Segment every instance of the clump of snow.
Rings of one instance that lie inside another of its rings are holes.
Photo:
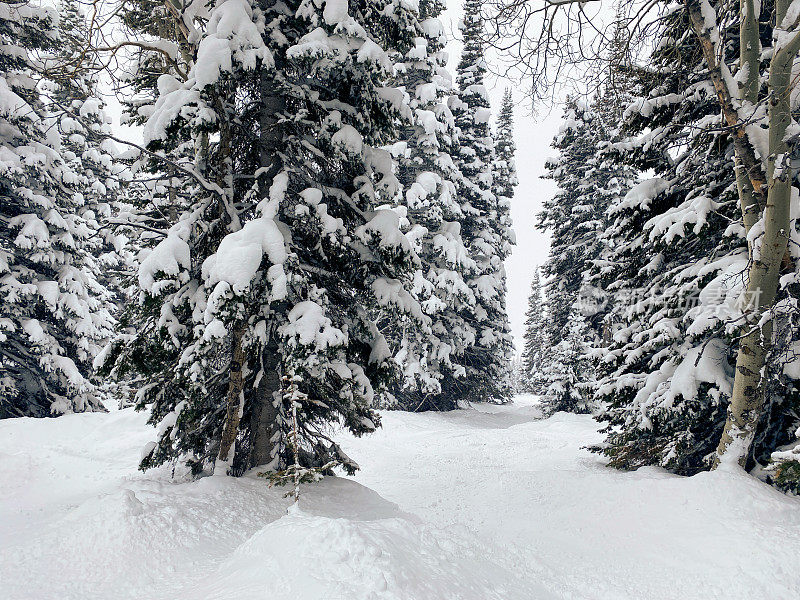
[[[392,210],[388,209],[382,209],[374,212],[372,218],[364,225],[357,228],[356,235],[364,242],[376,241],[381,248],[395,248],[404,251],[410,251],[410,243],[400,229],[400,216]]]
[[[419,101],[419,102],[424,104],[436,101],[438,93],[438,85],[433,82],[428,83],[424,83],[417,86],[416,91],[416,97]]]
[[[378,302],[381,306],[390,307],[400,310],[403,314],[409,314],[422,323],[428,323],[430,320],[423,312],[418,302],[406,289],[402,282],[396,279],[378,278],[372,283],[372,289]]]
[[[201,88],[217,83],[222,72],[231,72],[234,60],[247,70],[256,68],[257,59],[262,59],[267,67],[273,65],[273,59],[263,40],[260,29],[264,26],[253,21],[252,4],[246,0],[224,0],[217,3],[212,12],[206,30],[206,34],[200,42],[197,52],[197,57],[190,75],[194,77],[197,87]]]
[[[383,68],[387,71],[391,70],[392,66],[391,62],[386,52],[376,43],[372,39],[367,39],[362,44],[356,55],[358,62],[371,62]]]
[[[40,248],[47,248],[50,244],[50,234],[46,223],[35,214],[22,214],[11,218],[8,223],[9,227],[13,229],[19,228],[20,229],[14,242],[16,246],[23,249]]]
[[[206,326],[203,332],[203,338],[208,341],[215,338],[220,339],[224,338],[228,335],[228,331],[225,325],[220,319],[212,319]]]
[[[182,270],[190,269],[190,249],[187,242],[191,229],[188,220],[182,220],[170,229],[166,238],[157,245],[141,260],[138,271],[138,280],[140,289],[152,295],[157,295],[160,290],[160,286],[156,284],[156,276],[160,273],[174,277],[179,275]]]
[[[425,134],[430,135],[436,133],[443,126],[438,120],[435,113],[432,110],[415,110],[415,118],[417,123],[421,125]]]
[[[337,25],[348,18],[348,11],[349,5],[348,0],[325,0],[325,6],[323,12],[323,18],[327,25]]]
[[[312,301],[303,301],[294,306],[288,315],[288,323],[281,327],[281,333],[284,337],[295,341],[301,345],[313,347],[315,351],[323,352],[329,348],[347,344],[347,336],[339,329],[333,326],[331,321],[325,314],[323,307]]]
[[[474,115],[474,122],[480,124],[488,123],[491,119],[491,110],[487,108],[480,108],[480,107],[475,110]]]
[[[429,196],[435,193],[438,187],[442,182],[441,178],[438,174],[431,172],[423,172],[418,174],[414,183],[412,183],[406,191],[406,198],[408,207],[412,209],[421,207]]]
[[[37,123],[40,119],[37,113],[18,95],[9,87],[6,78],[0,78],[0,115],[15,117],[20,114],[24,114],[26,118]]]
[[[226,236],[221,242],[216,253],[209,256],[203,263],[202,272],[207,285],[212,286],[222,281],[228,283],[235,293],[239,294],[248,289],[260,266],[265,254],[272,266],[281,266],[288,257],[283,236],[274,220],[268,217],[262,216],[246,223],[242,229]],[[282,267],[271,275],[276,281],[280,281],[283,290],[283,283],[280,275],[283,271]]]
[[[341,148],[346,154],[357,155],[361,154],[363,147],[363,139],[359,132],[353,126],[344,124],[332,137],[331,142],[333,145]]]
[[[331,39],[322,27],[318,27],[302,37],[297,44],[287,50],[287,57],[293,59],[310,56],[324,55],[332,50],[331,43]]]
[[[187,105],[194,105],[200,102],[200,92],[196,89],[186,89],[181,87],[165,93],[160,93],[155,105],[150,107],[144,107],[138,112],[149,118],[143,128],[143,139],[146,144],[154,140],[165,138],[167,130],[174,121],[183,114]],[[158,79],[160,85],[163,79]]]
[[[699,234],[709,214],[719,208],[720,204],[704,196],[699,196],[690,199],[678,206],[670,209],[664,213],[648,221],[645,225],[645,229],[652,229],[650,236],[651,240],[661,235],[667,243],[672,243],[675,237],[685,237],[685,226],[693,225],[692,230],[694,234]]]
[[[613,214],[631,208],[639,208],[647,209],[654,198],[669,188],[669,182],[660,177],[656,177],[639,183],[628,192],[623,200],[610,208],[608,213]]]
[[[696,298],[698,303],[686,313],[685,320],[691,323],[687,329],[688,333],[695,335],[703,332],[720,322],[726,322],[728,330],[733,330],[740,321],[744,310],[748,308],[749,295],[745,293],[745,275],[748,265],[748,258],[746,253],[728,255],[721,259],[705,265],[693,265],[684,273],[689,277],[695,276],[701,277],[719,270],[718,274],[702,288]]]
[[[728,397],[732,394],[733,378],[726,360],[728,345],[722,340],[714,338],[700,346],[692,348],[686,352],[681,362],[673,372],[668,391],[661,402],[671,404],[679,395],[686,400],[690,401],[696,398],[701,383],[709,383]]]
[[[421,25],[426,36],[432,39],[438,39],[444,36],[446,32],[443,23],[438,18],[429,18],[422,21]]]
[[[424,38],[415,38],[414,43],[414,47],[408,51],[405,55],[406,59],[413,60],[424,60],[427,56],[427,40]]]
[[[336,232],[340,232],[344,233],[344,221],[340,218],[335,218],[329,215],[327,211],[328,209],[327,204],[321,202],[323,195],[321,190],[314,188],[308,188],[300,193],[301,198],[309,205],[313,207],[316,215],[320,220],[323,234],[331,234]],[[298,206],[299,209],[304,207]]]

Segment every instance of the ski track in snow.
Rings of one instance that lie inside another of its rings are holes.
[[[602,459],[580,448],[601,439],[590,417],[560,413],[543,421],[532,397],[520,396],[513,406],[480,406],[450,413],[383,413],[383,429],[362,438],[343,437],[344,450],[363,467],[356,478],[332,478],[304,487],[300,510],[286,514],[285,489],[271,489],[254,475],[240,478],[207,478],[194,482],[172,482],[169,469],[136,472],[140,449],[154,436],[143,415],[128,410],[101,414],[66,415],[57,419],[13,419],[0,422],[0,597],[9,600],[133,599],[144,600],[545,600],[752,599],[795,600],[800,594],[800,503],[743,474],[719,471],[682,479],[651,467],[627,474],[606,468]]]

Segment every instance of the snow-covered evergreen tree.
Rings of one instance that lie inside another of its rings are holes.
[[[181,120],[170,124],[168,135],[154,144],[155,152],[145,153],[129,147],[122,155],[131,168],[133,179],[123,190],[115,230],[131,239],[130,246],[136,250],[128,265],[131,275],[126,282],[127,301],[119,318],[120,328],[113,344],[98,365],[101,375],[112,374],[117,383],[128,390],[119,400],[121,406],[137,405],[137,393],[163,376],[164,391],[169,395],[169,377],[165,368],[169,347],[178,337],[170,337],[170,342],[159,343],[150,318],[160,319],[160,308],[155,301],[143,304],[137,275],[140,263],[165,238],[184,212],[191,211],[201,186],[197,176],[204,176],[207,143],[211,128],[191,127]],[[119,67],[113,74],[123,109],[121,124],[144,129],[155,110],[161,89],[186,79],[197,50],[197,43],[190,43],[189,38],[198,35],[196,15],[202,4],[187,3],[186,22],[175,19],[174,4],[143,0],[134,0],[123,5],[119,17],[125,28],[123,42],[133,42],[125,54],[119,54]]]
[[[455,122],[446,102],[446,95],[452,92],[452,79],[445,68],[446,62],[444,27],[438,17],[445,6],[437,0],[423,0],[419,5],[421,24],[424,36],[415,39],[414,44],[394,67],[398,74],[395,83],[408,97],[412,121],[400,129],[399,141],[390,147],[397,161],[397,176],[404,189],[402,200],[411,228],[408,233],[420,262],[414,276],[414,293],[431,322],[430,330],[422,331],[423,339],[410,339],[406,331],[399,331],[404,354],[417,356],[416,360],[406,360],[405,386],[394,394],[400,407],[413,410],[446,410],[455,408],[457,398],[442,392],[442,380],[446,389],[450,383],[464,377],[463,355],[474,339],[474,330],[465,322],[474,309],[475,295],[464,279],[477,268],[460,236],[462,213],[455,189],[460,176],[451,156],[457,142]]]
[[[55,66],[50,75],[55,84],[48,94],[48,102],[57,116],[65,156],[86,179],[83,192],[87,202],[87,209],[93,211],[101,247],[92,251],[102,266],[101,280],[119,305],[123,300],[122,287],[122,275],[129,276],[127,264],[131,261],[131,248],[126,235],[116,230],[115,223],[118,215],[130,209],[128,184],[131,178],[130,171],[122,159],[119,146],[109,137],[113,134],[112,119],[102,98],[101,75],[104,67],[97,55],[87,51],[86,46],[91,35],[89,23],[79,0],[61,0],[59,26],[61,33],[61,41],[54,59]]]
[[[551,414],[558,411],[577,413],[586,413],[591,412],[593,405],[592,395],[594,386],[592,352],[593,333],[584,318],[576,311],[569,315],[567,323],[560,335],[560,341],[548,349],[548,358],[542,377],[543,381],[542,404],[546,413]]]
[[[404,95],[388,85],[394,53],[406,54],[425,33],[417,15],[400,2],[328,2],[321,6],[306,0],[260,7],[246,0],[221,0],[212,5],[207,19],[187,12],[179,25],[190,29],[180,42],[194,49],[185,80],[168,73],[157,77],[153,103],[136,109],[146,117],[145,138],[150,152],[166,152],[162,167],[190,201],[162,240],[143,259],[139,268],[140,302],[128,319],[130,337],[117,348],[117,367],[145,369],[149,382],[138,391],[139,407],[152,406],[150,420],[160,435],[144,455],[143,468],[181,459],[196,473],[215,464],[215,472],[238,474],[255,465],[281,471],[292,459],[286,440],[288,425],[281,387],[282,373],[300,377],[299,392],[310,398],[301,415],[301,458],[305,467],[317,467],[335,460],[350,470],[356,467],[326,434],[329,424],[337,421],[356,434],[372,431],[380,423],[372,407],[385,382],[404,366],[393,339],[382,331],[431,326],[412,292],[412,274],[418,258],[402,229],[404,216],[390,152],[380,148],[397,138],[395,124],[409,114]]]
[[[628,189],[633,178],[632,170],[610,160],[605,149],[616,134],[615,112],[612,107],[613,94],[607,93],[594,99],[591,106],[574,99],[568,99],[565,107],[564,122],[552,146],[559,151],[558,157],[547,162],[549,177],[555,180],[559,189],[557,194],[545,203],[539,217],[539,227],[550,232],[552,237],[550,254],[542,269],[548,280],[545,290],[547,299],[547,319],[542,321],[538,335],[547,338],[538,369],[547,382],[545,393],[556,410],[588,410],[587,397],[591,395],[590,382],[595,379],[589,365],[593,364],[593,356],[576,356],[578,346],[589,353],[606,334],[603,317],[607,309],[607,299],[591,280],[591,273],[605,246],[602,237],[607,225],[605,214],[608,207]],[[583,382],[577,387],[572,378],[576,372],[583,373]],[[583,332],[584,337],[580,345],[576,337],[578,330]],[[566,340],[565,335],[573,336],[570,342]]]
[[[524,364],[521,357],[515,357],[512,361],[511,372],[512,370],[512,390],[514,394],[523,394],[529,392],[527,378],[524,368]]]
[[[2,108],[0,178],[3,200],[0,204],[0,378],[0,417],[57,415],[62,413],[102,409],[97,390],[90,380],[92,360],[111,331],[114,320],[108,308],[109,294],[99,279],[104,265],[100,255],[103,249],[97,228],[98,214],[104,210],[106,192],[114,182],[106,177],[110,169],[110,154],[86,139],[92,134],[69,114],[74,111],[98,128],[104,125],[99,102],[90,96],[92,89],[82,77],[80,64],[75,65],[71,84],[41,74],[64,57],[69,46],[68,27],[78,23],[77,18],[59,30],[56,11],[24,1],[0,3],[0,101]]]
[[[552,145],[559,151],[558,157],[547,162],[548,175],[558,186],[558,194],[545,202],[539,217],[539,227],[552,235],[549,257],[541,268],[548,281],[546,291],[548,311],[547,331],[552,345],[557,345],[571,313],[583,311],[590,319],[592,327],[599,330],[600,326],[596,321],[602,299],[597,297],[588,279],[591,266],[600,255],[603,245],[600,238],[606,226],[604,215],[611,203],[626,192],[631,182],[631,172],[609,160],[602,150],[613,138],[613,124],[604,122],[599,109],[605,105],[605,98],[599,98],[590,106],[576,99],[567,99],[562,126]],[[599,305],[589,312],[591,302]]]
[[[544,376],[543,369],[550,346],[547,334],[547,319],[538,268],[534,271],[525,319],[524,345],[522,355],[522,372],[520,384],[524,391],[540,394],[544,392]]]
[[[498,199],[498,209],[503,215],[503,220],[507,220],[514,193],[514,189],[518,184],[515,162],[516,146],[514,140],[514,131],[513,118],[514,104],[511,89],[506,89],[502,101],[498,116],[495,137],[495,154],[496,158],[494,166],[493,185],[493,190]]]
[[[465,13],[462,29],[464,46],[457,70],[458,93],[449,100],[459,133],[459,149],[453,160],[462,175],[457,188],[463,214],[461,232],[464,243],[478,266],[467,282],[476,297],[476,306],[466,323],[474,330],[474,342],[465,352],[463,363],[466,369],[466,377],[449,385],[446,393],[455,398],[483,401],[506,402],[509,398],[512,345],[505,305],[505,272],[503,262],[510,251],[513,240],[507,198],[499,199],[493,191],[493,172],[496,158],[494,141],[489,123],[491,116],[488,94],[484,81],[486,70],[480,0],[466,0],[464,7]]]
[[[106,112],[99,93],[102,64],[98,57],[86,49],[90,39],[89,23],[78,0],[61,0],[59,7],[59,44],[53,53],[43,58],[48,79],[39,86],[45,91],[45,101],[57,125],[61,140],[61,156],[82,179],[81,188],[84,202],[81,213],[92,232],[85,245],[91,254],[98,286],[96,293],[105,310],[116,318],[124,307],[127,297],[125,290],[133,276],[134,250],[125,231],[120,231],[115,224],[120,213],[129,209],[125,197],[131,173],[119,158],[119,149],[109,137],[112,133],[111,118]],[[116,402],[119,391],[113,383],[95,378],[105,402]],[[105,339],[112,337],[107,329]]]

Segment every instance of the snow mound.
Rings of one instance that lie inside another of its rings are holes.
[[[126,600],[281,599],[304,600],[341,599],[410,600],[536,600],[549,597],[504,562],[503,552],[469,534],[463,527],[423,522],[372,490],[350,479],[331,477],[303,487],[300,512],[288,514],[284,488],[271,488],[253,473],[240,478],[205,478],[195,481],[173,480],[170,467],[141,473],[136,470],[141,446],[154,436],[143,415],[128,409],[109,413],[78,414],[52,419],[10,419],[0,423],[0,596],[4,600]]]
[[[520,591],[496,585],[496,567],[482,557],[481,548],[458,536],[437,531],[428,526],[402,518],[393,518],[363,521],[315,515],[296,508],[280,519],[264,527],[238,548],[199,588],[201,592],[189,596],[205,600],[285,600],[344,598],[351,600],[385,599],[389,600],[492,599],[549,597],[520,595]]]

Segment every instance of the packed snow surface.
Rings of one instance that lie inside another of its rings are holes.
[[[75,414],[52,419],[11,419],[0,422],[0,594],[6,600],[132,599],[355,600],[723,599],[794,599],[800,592],[800,499],[785,496],[741,472],[714,472],[683,479],[652,468],[626,473],[611,470],[580,446],[601,440],[590,417],[559,413],[543,421],[532,397],[518,397],[514,406],[481,406],[445,414],[383,413],[383,429],[359,439],[343,437],[344,450],[363,466],[356,479],[332,478],[304,487],[299,509],[287,512],[291,502],[254,475],[237,478],[207,478],[192,482],[172,480],[169,468],[141,473],[135,469],[142,447],[154,436],[143,415],[127,410],[101,414]]]

